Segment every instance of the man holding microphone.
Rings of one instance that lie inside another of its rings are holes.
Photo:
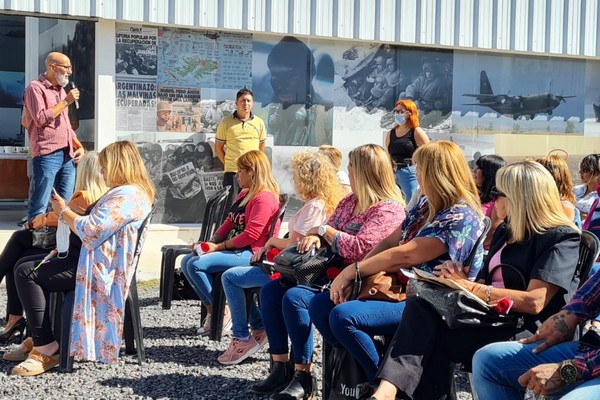
[[[84,152],[83,148],[78,140],[69,120],[68,107],[79,100],[79,90],[74,87],[67,94],[63,88],[69,83],[69,77],[72,73],[72,66],[68,56],[58,52],[52,52],[46,57],[45,64],[46,71],[35,80],[25,89],[24,98],[25,119],[32,156],[32,169],[28,210],[28,221],[46,211],[52,188],[55,187],[62,198],[70,198],[73,193],[75,182],[75,170],[74,163],[77,163]]]

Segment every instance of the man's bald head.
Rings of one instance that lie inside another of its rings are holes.
[[[68,78],[72,72],[72,68],[70,60],[67,56],[59,52],[52,52],[47,55],[45,62],[46,71],[45,75],[48,80],[54,85],[59,85],[64,87],[68,82]]]
[[[64,65],[69,64],[70,66],[70,61],[68,57],[65,55],[59,52],[52,52],[47,55],[47,56],[45,60],[45,66],[47,71],[49,67],[49,66],[53,64],[59,64]]]

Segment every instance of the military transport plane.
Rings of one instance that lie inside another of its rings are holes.
[[[554,95],[547,93],[524,96],[513,96],[505,94],[494,94],[485,70],[482,70],[480,77],[480,94],[462,94],[464,96],[477,98],[478,103],[471,103],[463,105],[475,105],[487,107],[503,115],[511,116],[516,120],[521,116],[529,116],[531,120],[538,114],[544,114],[552,115],[554,109],[559,106],[561,102],[566,102],[566,98],[572,98],[577,96],[570,96]]]

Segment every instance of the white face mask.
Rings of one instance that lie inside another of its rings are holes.
[[[69,77],[65,74],[58,74],[58,72],[55,76],[56,79],[59,86],[64,87],[69,83]]]
[[[406,120],[406,119],[403,114],[395,114],[395,119],[394,119],[396,124],[401,125],[405,124]]]

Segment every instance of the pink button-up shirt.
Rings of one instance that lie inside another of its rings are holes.
[[[63,110],[59,116],[55,118],[52,110],[55,105],[66,98],[67,94],[63,88],[59,86],[53,86],[42,73],[38,79],[31,82],[24,92],[24,105],[26,113],[28,128],[29,143],[33,157],[49,154],[64,148],[68,148],[70,156],[73,157],[73,151],[72,140],[75,135],[70,123],[68,116],[68,106]]]

